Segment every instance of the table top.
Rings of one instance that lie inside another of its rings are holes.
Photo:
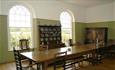
[[[33,50],[35,51],[25,52],[24,52],[20,54],[30,59],[38,62],[42,62],[54,59],[55,58],[55,54],[60,52],[64,52],[67,51],[67,55],[78,54],[84,53],[88,51],[95,50],[96,49],[95,44],[89,44],[85,45],[76,45],[68,47],[57,48],[55,49],[51,49],[43,51],[39,51],[38,49]]]

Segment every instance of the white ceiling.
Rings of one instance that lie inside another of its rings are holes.
[[[76,5],[88,7],[99,5],[111,3],[115,1],[115,0],[0,0],[1,1],[46,1],[50,2],[55,1],[63,2]]]
[[[115,1],[115,0],[56,0],[59,1],[65,2],[77,5],[89,7],[103,4],[111,3]]]

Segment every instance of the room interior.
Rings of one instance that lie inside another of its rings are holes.
[[[108,30],[107,37],[107,41],[111,39],[114,40],[115,40],[115,23],[115,12],[114,14],[115,8],[115,1],[113,0],[76,0],[72,1],[68,0],[0,0],[0,64],[2,64],[12,62],[14,61],[13,52],[8,50],[8,45],[9,47],[8,41],[9,43],[8,31],[9,17],[9,12],[12,7],[17,5],[21,5],[27,8],[30,12],[31,16],[32,32],[32,36],[33,40],[32,40],[34,48],[35,48],[39,49],[40,45],[39,37],[40,33],[38,31],[38,26],[41,25],[60,25],[60,15],[63,11],[67,11],[67,12],[71,13],[73,19],[72,20],[72,39],[73,43],[79,42],[84,43],[85,37],[85,29],[88,28],[107,28]]]

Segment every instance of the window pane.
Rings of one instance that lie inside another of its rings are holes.
[[[10,9],[9,16],[9,32],[10,30],[9,35],[9,50],[12,50],[12,47],[19,47],[19,40],[23,38],[25,39],[29,39],[31,41],[29,43],[31,44],[28,46],[32,46],[32,43],[31,30],[30,15],[30,13],[25,7],[21,6],[14,6],[14,7]]]
[[[72,39],[72,18],[68,12],[62,12],[60,16],[60,20],[62,27],[62,42],[65,42],[63,43],[68,44],[68,40],[71,39]]]

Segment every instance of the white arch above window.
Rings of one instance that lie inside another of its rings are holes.
[[[19,48],[19,40],[22,39],[27,39],[31,42],[29,44],[31,47],[30,48],[34,47],[32,45],[32,34],[31,30],[32,26],[31,21],[31,16],[29,10],[25,7],[21,5],[17,5],[15,6],[14,6],[10,9],[9,14],[9,23],[8,27],[9,31],[8,29],[9,33],[8,34],[9,39],[8,37],[9,41],[8,40],[9,44],[8,42],[9,46],[9,48],[7,49],[12,50],[13,48],[14,47]]]
[[[72,19],[71,15],[67,12],[62,12],[60,16],[60,21],[63,29],[64,28],[72,28],[72,23],[71,25]]]
[[[15,6],[10,9],[9,16],[9,27],[31,27],[30,18],[30,12],[28,11],[29,10],[24,7],[20,5],[16,5],[18,6]]]

